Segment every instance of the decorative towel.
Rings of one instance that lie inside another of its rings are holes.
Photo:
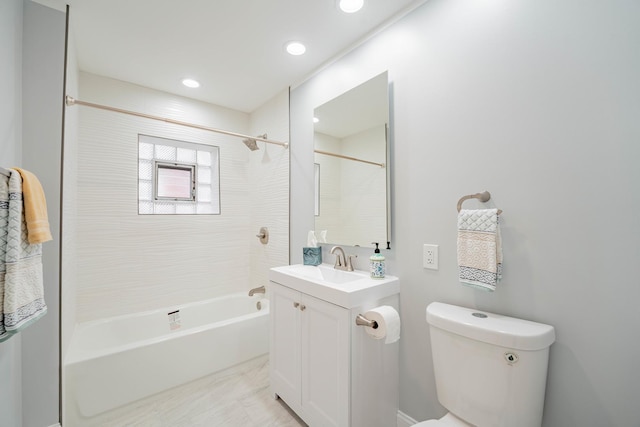
[[[458,216],[458,245],[457,252],[460,274],[459,278],[461,283],[475,287],[483,290],[494,291],[498,282],[501,278],[502,272],[502,252],[500,230],[497,209],[487,209],[485,210],[461,210]]]
[[[26,170],[19,168],[13,168],[19,172],[22,178],[22,187],[24,206],[24,214],[27,226],[29,243],[33,244],[42,243],[52,240],[48,220],[46,200],[44,192],[40,182],[34,174]]]
[[[47,310],[44,300],[42,266],[41,256],[42,252],[42,244],[29,244],[27,237],[27,228],[23,211],[22,180],[20,174],[14,170],[10,170],[10,178],[0,176],[0,342],[4,341],[44,315]]]

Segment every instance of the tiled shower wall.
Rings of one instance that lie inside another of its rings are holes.
[[[64,362],[74,329],[76,320],[77,272],[78,262],[77,241],[78,233],[77,229],[78,221],[77,215],[78,193],[78,138],[79,108],[67,107],[65,113],[63,153],[62,201],[62,221],[61,286],[62,290],[61,295],[61,355]],[[79,71],[75,49],[68,49],[67,57],[66,94],[75,98],[79,98]],[[68,36],[68,46],[75,46],[75,39],[74,32],[70,30]],[[69,16],[70,24],[73,18]]]
[[[268,284],[268,269],[275,266],[288,265],[289,255],[289,149],[276,145],[258,142],[260,150],[251,152],[250,156],[249,183],[250,181],[249,196],[251,209],[250,252],[250,286],[255,287]],[[288,91],[283,91],[251,114],[251,135],[260,135],[267,133],[269,139],[285,142],[289,140],[289,100]],[[267,227],[269,231],[269,242],[265,245],[261,244],[256,236],[261,227]]]
[[[257,241],[252,223],[250,178],[254,172],[252,159],[258,152],[250,152],[238,138],[137,117],[85,107],[80,108],[78,162],[78,260],[77,322],[163,307],[167,307],[249,289],[252,245]],[[137,134],[142,134],[220,146],[221,215],[138,215],[137,202]],[[80,98],[87,101],[242,133],[249,133],[251,118],[248,114],[94,75],[80,73]],[[283,116],[266,108],[255,117],[271,116],[270,125],[276,128],[259,131],[277,133],[288,126],[288,109]],[[288,153],[286,153],[287,169],[283,171],[287,179],[275,180],[286,187],[270,189],[277,194],[286,193],[288,203]],[[288,239],[277,242],[288,247]]]

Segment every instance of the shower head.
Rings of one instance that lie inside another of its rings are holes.
[[[259,148],[255,139],[243,139],[242,142],[252,151],[258,150]]]
[[[260,150],[259,149],[256,139],[251,138],[247,138],[242,140],[245,145],[252,151]],[[266,133],[262,135],[259,135],[255,138],[260,138],[264,139],[268,138]]]

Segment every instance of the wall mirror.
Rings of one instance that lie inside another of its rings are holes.
[[[373,247],[372,242],[379,242],[383,249],[390,240],[390,181],[388,127],[389,119],[389,100],[387,71],[314,109],[314,155],[316,185],[315,230],[317,235],[326,230],[327,243],[352,246]]]

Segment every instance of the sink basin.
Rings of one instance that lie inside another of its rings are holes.
[[[357,270],[352,272],[334,269],[333,265],[325,264],[314,266],[297,264],[288,266],[277,267],[270,269],[269,276],[270,280],[280,284],[346,308],[356,307],[369,300],[376,300],[399,293],[399,278],[392,276],[387,276],[382,279],[373,279],[368,272]]]
[[[291,265],[286,271],[291,274],[313,280],[321,281],[338,285],[360,280],[367,276],[365,271],[354,271],[350,272],[336,269],[334,267],[327,264],[322,264],[318,266],[302,265]]]

